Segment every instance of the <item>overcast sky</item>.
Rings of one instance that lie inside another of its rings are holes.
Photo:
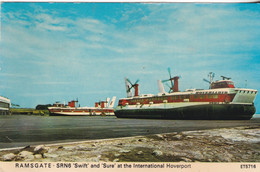
[[[172,75],[180,75],[179,86],[180,90],[191,88],[208,88],[208,84],[202,80],[210,72],[215,72],[215,79],[219,80],[221,75],[231,77],[237,87],[245,87],[260,90],[260,4],[226,4],[158,3],[154,4],[142,3],[1,3],[1,23],[0,94],[11,99],[12,103],[18,104],[22,107],[34,107],[38,104],[50,104],[56,101],[69,101],[78,97],[81,106],[94,106],[95,101],[103,100],[107,97],[117,96],[117,100],[126,96],[125,92],[124,77],[128,77],[133,82],[140,78],[140,93],[145,93],[158,94],[157,79],[168,79],[167,67],[171,67]],[[259,94],[255,103],[259,114],[260,111]]]

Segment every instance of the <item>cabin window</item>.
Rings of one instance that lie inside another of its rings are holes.
[[[199,98],[199,95],[195,95],[194,98],[197,99]]]
[[[0,105],[5,108],[8,108],[9,106],[9,104],[7,103],[1,102]]]
[[[218,99],[218,95],[216,94],[214,95],[213,96],[214,99]]]
[[[200,99],[205,99],[205,95],[200,95]]]

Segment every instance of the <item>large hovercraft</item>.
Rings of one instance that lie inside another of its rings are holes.
[[[133,85],[129,79],[125,78],[127,97],[119,99],[118,105],[115,109],[115,115],[119,118],[127,118],[164,119],[197,120],[248,120],[252,118],[256,110],[254,105],[254,101],[258,90],[243,88],[235,88],[234,83],[227,77],[221,76],[223,80],[213,81],[214,73],[209,72],[210,81],[204,79],[204,81],[208,82],[210,85],[209,89],[188,89],[184,91],[179,91],[178,84],[179,76],[171,77],[170,67],[168,70],[170,77],[168,80],[158,81],[159,91],[158,95],[148,94],[139,95],[138,90],[138,79]],[[171,84],[169,92],[165,92],[163,84],[165,82],[170,82]],[[132,94],[133,87],[135,91],[134,97]]]

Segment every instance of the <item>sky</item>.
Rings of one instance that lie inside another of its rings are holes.
[[[169,79],[167,68],[171,68],[172,76],[181,76],[179,83],[179,89],[183,91],[190,88],[197,88],[206,89],[210,86],[202,79],[207,77],[209,72],[215,72],[215,80],[219,80],[221,75],[231,77],[236,87],[249,88],[260,90],[260,4],[244,4],[229,3],[225,4],[203,3],[92,3],[22,3],[6,2],[1,4],[0,77],[0,95],[10,98],[12,103],[25,107],[33,108],[39,104],[51,104],[57,101],[66,102],[78,98],[80,106],[94,106],[94,102],[104,100],[108,97],[117,96],[117,100],[126,96],[124,77],[128,77],[133,83],[139,78],[139,89],[141,94],[158,94],[157,80]],[[257,113],[260,113],[260,99],[258,94],[255,101]]]

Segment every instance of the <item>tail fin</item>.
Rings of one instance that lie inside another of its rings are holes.
[[[108,107],[109,108],[113,108],[115,103],[116,97],[117,96],[113,96],[111,101]]]
[[[157,83],[158,83],[159,93],[165,93],[165,90],[162,82],[160,81],[162,80],[158,80]]]
[[[125,76],[125,83],[126,89],[127,97],[132,97],[133,96],[132,93],[131,88],[130,90],[131,87],[131,85]]]
[[[109,105],[110,98],[106,98],[105,107],[108,107]]]

